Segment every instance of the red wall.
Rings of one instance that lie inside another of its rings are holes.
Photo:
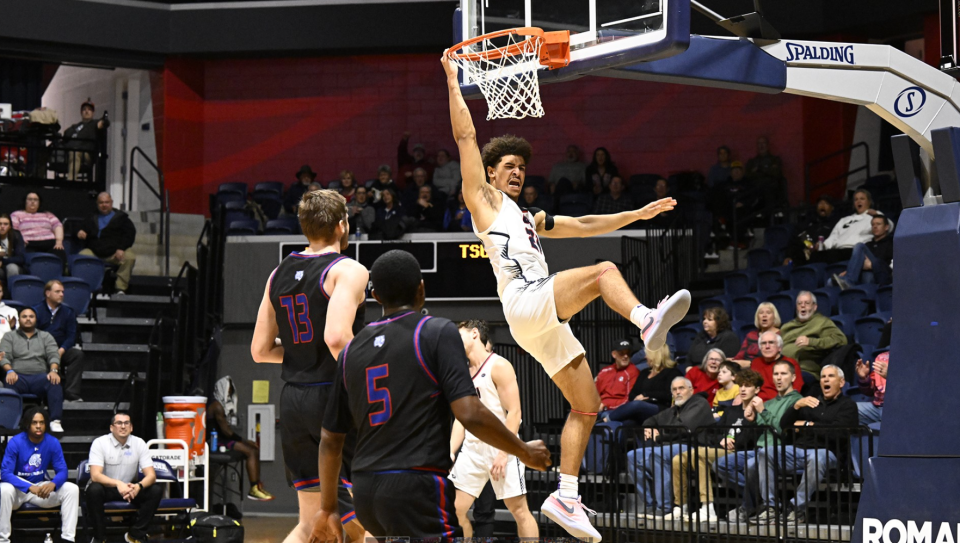
[[[207,197],[222,182],[276,180],[291,182],[302,163],[310,164],[322,179],[335,179],[341,169],[352,169],[360,179],[373,178],[380,163],[396,164],[396,145],[404,130],[413,133],[411,142],[423,142],[429,151],[452,146],[445,85],[437,54],[294,59],[170,61],[154,88],[160,155],[175,212],[205,213]],[[536,152],[528,173],[546,175],[570,142],[579,145],[588,156],[596,146],[606,146],[624,174],[700,169],[704,171],[714,162],[716,146],[728,144],[738,160],[753,156],[756,136],[769,135],[773,152],[783,158],[793,201],[801,199],[805,146],[824,138],[834,150],[846,144],[835,113],[824,110],[815,133],[803,130],[805,115],[811,113],[804,99],[788,95],[771,95],[603,78],[588,77],[572,82],[545,86],[542,91],[546,115],[544,119],[486,122],[486,105],[480,101],[471,101],[480,141],[509,131],[530,139]]]

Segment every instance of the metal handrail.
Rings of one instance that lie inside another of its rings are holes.
[[[128,208],[132,210],[132,203],[134,180],[135,173],[139,179],[160,202],[160,238],[164,246],[165,263],[164,268],[165,277],[170,275],[170,226],[169,193],[165,187],[164,175],[161,168],[137,145],[130,152],[130,173],[125,198]],[[135,159],[137,155],[141,156],[153,169],[157,173],[159,182],[159,190],[153,187],[135,166]]]
[[[805,202],[809,202],[811,196],[814,191],[821,188],[832,184],[839,180],[861,171],[866,171],[867,178],[871,178],[870,163],[870,151],[869,146],[866,142],[862,141],[841,149],[829,154],[807,162],[805,166]],[[851,158],[853,155],[853,151],[862,146],[865,152],[865,160],[864,165],[847,171],[815,185],[811,187],[811,170],[813,166],[827,161],[839,155],[850,153]]]

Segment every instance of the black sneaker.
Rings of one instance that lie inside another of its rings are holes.
[[[760,512],[757,516],[750,519],[758,524],[771,524],[776,523],[777,519],[777,512],[775,507],[769,506],[760,511]]]

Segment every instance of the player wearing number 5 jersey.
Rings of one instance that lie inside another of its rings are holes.
[[[468,363],[457,327],[450,320],[420,315],[425,295],[419,264],[411,254],[396,249],[380,256],[372,267],[373,295],[383,307],[383,317],[361,330],[340,355],[337,379],[323,420],[323,435],[320,447],[322,502],[311,542],[341,540],[334,496],[327,490],[336,487],[335,463],[339,459],[345,433],[356,427],[358,434],[353,477],[358,519],[370,533],[377,537],[439,538],[445,540],[463,536],[456,518],[454,487],[446,477],[452,465],[449,450],[453,417],[482,440],[521,459],[530,468],[543,470],[550,465],[549,453],[542,441],[524,443],[479,401],[468,371]]]
[[[611,232],[641,219],[650,219],[675,207],[674,198],[659,199],[639,210],[575,218],[549,215],[542,210],[521,208],[517,203],[523,188],[526,168],[532,153],[529,143],[521,138],[509,135],[492,139],[480,152],[472,119],[461,93],[457,67],[444,52],[441,61],[446,73],[453,133],[460,152],[463,199],[472,216],[474,230],[483,242],[497,279],[498,291],[511,332],[518,344],[537,359],[571,405],[572,410],[561,435],[560,489],[548,497],[540,510],[575,537],[600,541],[600,535],[590,523],[579,500],[577,480],[580,464],[601,404],[581,345],[566,322],[599,296],[612,309],[638,326],[646,346],[655,351],[662,346],[669,328],[682,319],[690,306],[690,293],[682,290],[666,298],[654,309],[641,305],[613,263],[608,262],[549,274],[539,237],[560,238],[593,236]]]
[[[290,253],[270,275],[259,311],[250,353],[256,362],[281,363],[281,377],[285,383],[280,398],[281,443],[288,481],[297,491],[301,521],[286,539],[285,543],[304,543],[312,530],[311,522],[320,504],[318,472],[318,450],[321,434],[321,421],[336,374],[336,357],[364,322],[364,306],[368,272],[362,265],[339,253],[347,247],[348,226],[345,199],[334,191],[320,190],[304,194],[298,210],[301,227],[309,242],[307,250]],[[349,492],[342,485],[336,492],[340,502],[340,517],[351,540],[359,540],[363,535],[363,529],[356,520]],[[349,456],[344,464],[349,467]]]

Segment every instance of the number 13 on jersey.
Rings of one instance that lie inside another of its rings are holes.
[[[523,220],[526,226],[525,231],[531,244],[532,248],[533,248],[542,254],[543,253],[541,244],[540,243],[538,235],[536,234],[535,227],[528,218],[528,213],[524,212],[522,216]]]

